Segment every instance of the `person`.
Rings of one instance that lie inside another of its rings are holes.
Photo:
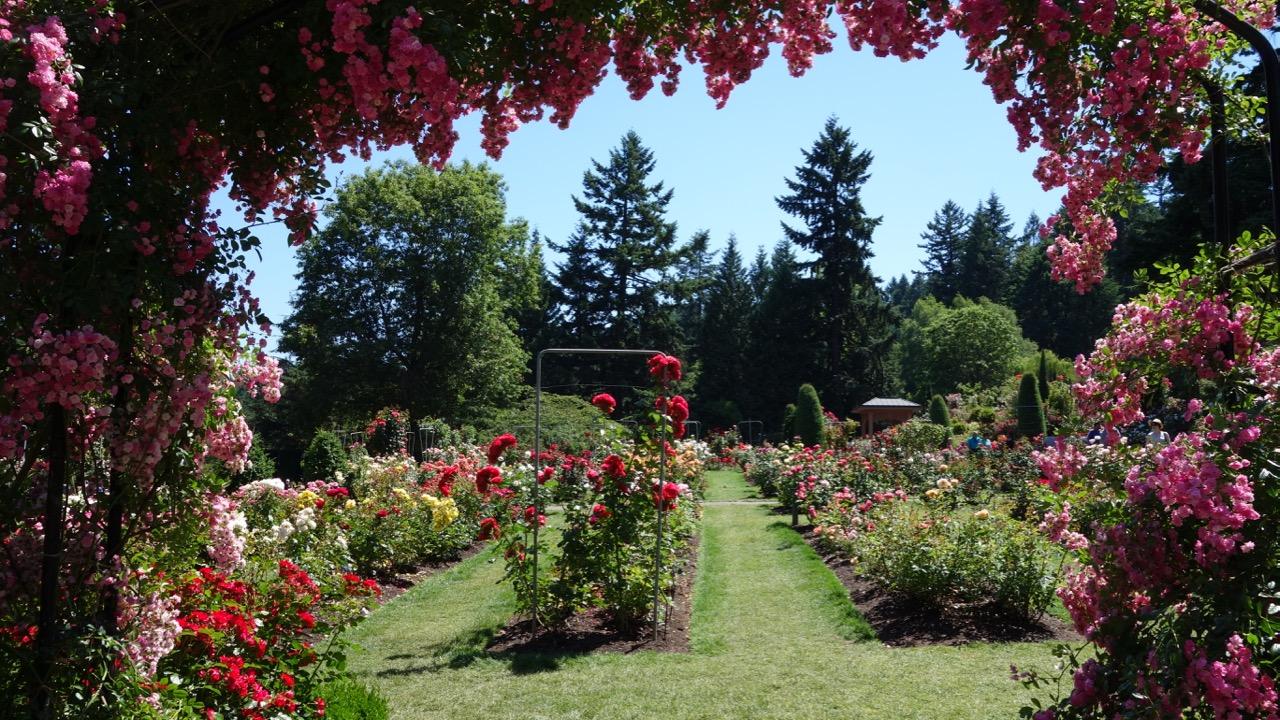
[[[1104,442],[1104,432],[1101,423],[1095,423],[1089,432],[1086,437],[1086,443],[1092,445],[1098,444]]]
[[[1146,438],[1147,443],[1153,445],[1168,445],[1170,442],[1170,437],[1168,433],[1164,431],[1162,422],[1158,417],[1150,421],[1149,425],[1151,429]]]
[[[971,452],[977,450],[983,446],[983,440],[979,435],[978,431],[974,430],[966,442],[967,447]]]

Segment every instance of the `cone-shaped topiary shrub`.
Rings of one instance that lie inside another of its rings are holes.
[[[788,403],[785,409],[782,429],[783,431],[784,440],[789,441],[795,437],[794,419],[796,410],[796,403]]]
[[[1046,431],[1046,423],[1042,401],[1037,384],[1037,378],[1035,374],[1029,373],[1022,376],[1017,396],[1016,414],[1019,433],[1025,437],[1032,437],[1044,435]]]
[[[1041,350],[1039,363],[1038,380],[1038,387],[1041,400],[1046,403],[1049,398],[1050,394],[1050,389],[1045,351]]]
[[[939,394],[935,394],[931,399],[928,411],[930,420],[932,423],[946,427],[950,426],[950,420],[949,411],[945,399]]]
[[[816,390],[813,385],[807,383],[799,387],[793,424],[794,433],[799,437],[805,446],[821,445],[824,441],[825,421],[820,400]]]

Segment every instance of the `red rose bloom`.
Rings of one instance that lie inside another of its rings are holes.
[[[495,464],[503,453],[509,448],[516,446],[517,440],[511,433],[505,433],[494,438],[489,447],[487,457],[489,464]]]
[[[680,380],[682,376],[681,363],[676,357],[659,353],[648,359],[648,366],[650,374],[657,382],[664,385],[668,383]]]
[[[591,398],[591,404],[598,408],[602,413],[607,415],[612,414],[616,407],[616,401],[614,397],[607,393],[600,393]]]
[[[492,517],[487,517],[482,520],[480,524],[480,528],[477,539],[482,540],[498,539],[501,535],[501,529],[497,520]]]
[[[626,473],[626,468],[622,458],[615,454],[611,454],[602,461],[601,468],[605,474],[615,479],[624,477]]]
[[[536,521],[539,526],[545,526],[546,522],[546,516],[544,515],[538,514],[534,505],[529,505],[524,512],[524,517],[527,524],[531,525]]]
[[[490,491],[490,486],[502,483],[501,472],[497,467],[490,465],[478,470],[476,477],[476,490],[482,494],[488,494]]]
[[[668,404],[668,414],[676,423],[682,423],[688,419],[689,415],[689,406],[687,400],[682,396],[678,395],[671,398]]]
[[[377,511],[377,518],[386,518],[389,514],[389,510],[385,509],[381,509]]]
[[[590,524],[594,525],[601,521],[610,517],[612,513],[602,504],[597,503],[593,507],[591,515],[588,520]]]
[[[656,506],[660,506],[664,510],[670,510],[676,507],[678,498],[680,493],[679,486],[671,481],[660,485],[655,483],[653,494],[653,499]]]
[[[556,468],[553,466],[549,466],[544,468],[538,473],[537,480],[538,484],[543,485],[545,484],[554,476]]]

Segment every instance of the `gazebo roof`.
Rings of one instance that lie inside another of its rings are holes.
[[[871,399],[854,409],[855,412],[864,408],[922,408],[920,404],[901,398],[882,398],[876,397]]]

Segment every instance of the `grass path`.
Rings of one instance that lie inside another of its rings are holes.
[[[351,638],[364,648],[351,656],[353,671],[382,690],[396,719],[439,718],[806,718],[1012,718],[1022,700],[1021,688],[1007,678],[1009,664],[1047,666],[1052,661],[1046,644],[1022,644],[892,649],[858,638],[868,631],[837,580],[800,538],[760,504],[719,502],[751,499],[752,491],[736,472],[713,472],[704,521],[689,653],[561,656],[520,655],[496,658],[483,653],[485,642],[510,614],[514,600],[508,587],[497,584],[502,568],[485,552],[410,591],[373,614],[354,631]]]

